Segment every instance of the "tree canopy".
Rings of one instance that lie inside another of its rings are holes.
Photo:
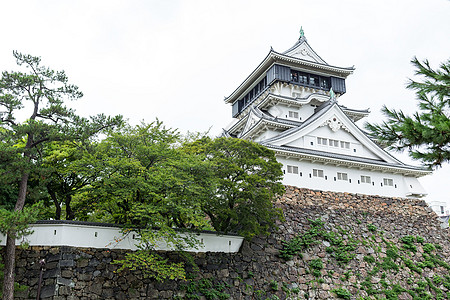
[[[110,118],[100,114],[89,119],[78,117],[73,110],[65,105],[65,101],[79,99],[83,95],[76,85],[70,84],[64,71],[56,71],[41,65],[41,58],[14,51],[13,55],[20,71],[3,71],[0,81],[0,164],[0,175],[2,176],[1,189],[8,194],[8,204],[3,207],[14,208],[14,212],[3,209],[2,214],[13,216],[22,212],[29,194],[30,181],[39,182],[43,150],[47,144],[56,141],[86,141],[105,128],[116,125],[122,121],[121,117]],[[8,226],[3,291],[3,299],[13,299],[14,281],[15,237],[17,237],[17,224],[13,222],[6,224],[6,220],[18,220],[22,218],[9,218],[3,217],[0,221]],[[27,118],[23,121],[17,116],[24,113]],[[29,110],[27,115],[23,110]],[[12,196],[15,200],[11,201]]]
[[[185,245],[198,245],[195,237],[186,233],[204,229],[212,229],[225,233],[238,233],[248,238],[258,234],[266,234],[282,216],[281,212],[272,205],[275,196],[284,192],[284,187],[280,182],[282,175],[281,166],[276,160],[273,152],[262,146],[253,142],[230,138],[204,138],[188,142],[175,130],[165,127],[162,122],[156,121],[149,124],[142,123],[136,126],[126,126],[121,129],[109,132],[106,138],[98,144],[90,166],[101,171],[93,182],[87,187],[76,201],[75,208],[79,219],[94,221],[98,220],[120,224],[139,233],[140,248],[138,252],[127,254],[125,259],[117,262],[124,268],[139,269],[149,276],[161,280],[167,278],[184,278],[184,263],[167,261],[153,251],[162,239],[174,249],[182,250]],[[180,235],[180,229],[185,231],[185,235]]]
[[[267,234],[269,229],[275,227],[276,221],[282,219],[282,212],[273,207],[273,199],[284,192],[284,187],[281,183],[282,175],[281,164],[277,162],[274,152],[259,144],[245,140],[233,138],[220,138],[214,139],[204,138],[184,146],[186,150],[203,156],[204,161],[209,165],[211,180],[210,189],[202,202],[202,209],[209,218],[213,227],[218,231],[237,233],[248,238],[260,234]]]
[[[70,84],[64,71],[55,71],[42,65],[39,57],[13,52],[20,71],[3,72],[0,81],[0,177],[0,231],[7,234],[3,298],[13,300],[15,238],[26,233],[28,224],[37,218],[99,221],[120,224],[126,232],[134,231],[138,233],[139,251],[129,254],[122,260],[116,262],[123,268],[138,269],[159,280],[167,278],[184,278],[184,263],[166,260],[153,250],[163,240],[173,249],[181,251],[186,246],[197,246],[198,242],[193,234],[199,230],[215,230],[225,233],[238,233],[248,238],[269,232],[282,217],[281,211],[274,207],[273,199],[283,192],[281,165],[277,162],[272,151],[256,143],[233,138],[183,137],[177,130],[169,128],[159,121],[131,126],[119,116],[112,118],[101,114],[90,118],[80,117],[66,105],[66,101],[79,99],[82,95],[77,86]],[[23,121],[18,116],[25,113]]]
[[[450,162],[450,60],[442,63],[438,69],[434,70],[430,65],[428,60],[421,62],[415,57],[411,62],[416,68],[415,74],[423,77],[423,80],[417,81],[410,79],[407,88],[415,90],[417,97],[419,110],[411,116],[407,115],[401,110],[390,109],[383,105],[382,111],[388,119],[379,124],[365,124],[371,136],[382,144],[389,146],[392,149],[399,151],[408,150],[410,155],[414,159],[419,160],[431,168]]]

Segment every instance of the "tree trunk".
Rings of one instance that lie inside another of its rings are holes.
[[[10,230],[7,234],[7,239],[5,259],[4,279],[3,286],[3,300],[14,300],[14,287],[15,249],[16,251],[15,242],[15,230]],[[17,201],[15,207],[15,211],[21,211],[24,207],[27,189],[27,185],[29,176],[29,173],[23,173],[22,176],[19,187],[19,192]]]
[[[14,276],[15,254],[15,232],[11,231],[7,235],[6,245],[5,264],[4,271],[3,294],[3,300],[13,300],[14,290]]]
[[[61,218],[61,206],[57,199],[57,197],[55,191],[53,190],[48,186],[47,185],[47,190],[50,196],[54,203],[56,209],[55,214],[55,220],[60,220]]]
[[[66,219],[69,220],[73,220],[75,216],[74,217],[74,213],[71,207],[71,202],[72,196],[67,194],[65,203],[66,205]]]

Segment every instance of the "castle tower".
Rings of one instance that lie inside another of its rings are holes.
[[[396,159],[374,142],[355,123],[368,115],[370,110],[361,110],[351,109],[339,104],[340,97],[346,93],[345,79],[354,71],[354,67],[346,68],[333,66],[324,61],[309,45],[302,30],[300,30],[300,37],[292,47],[281,53],[271,50],[265,58],[224,102],[232,105],[232,116],[235,120],[224,131],[223,135],[255,141],[275,151],[278,161],[283,164],[284,184],[313,189],[387,196],[392,197],[423,197],[426,193],[417,178],[429,174],[428,170],[418,167],[407,165]]]

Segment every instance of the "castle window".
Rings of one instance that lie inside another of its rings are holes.
[[[324,138],[317,137],[317,143],[320,145],[327,145],[327,140],[328,139]]]
[[[440,206],[441,215],[442,214],[444,214],[444,206]]]
[[[294,111],[289,111],[289,116],[290,118],[294,118],[298,119],[299,117],[299,113]]]
[[[338,172],[337,174],[337,178],[338,180],[342,180],[347,181],[348,179],[348,174],[346,173],[342,173]]]
[[[361,176],[361,183],[366,183],[370,184],[371,183],[371,179],[370,176]]]
[[[391,186],[395,185],[393,183],[393,179],[387,178],[383,178],[383,185],[386,186]]]
[[[309,84],[315,86],[319,86],[319,76],[314,75],[310,75],[310,77]]]
[[[313,169],[313,177],[319,177],[323,178],[324,176],[324,171],[319,169]]]
[[[299,79],[298,72],[294,71],[291,70],[291,80],[295,82],[298,82]]]
[[[329,79],[327,78],[320,77],[320,87],[324,89],[329,89],[330,87]]]
[[[337,140],[330,139],[329,141],[329,145],[333,147],[339,147],[339,141]]]
[[[305,84],[307,84],[308,80],[307,75],[303,73],[300,73],[299,76],[299,82]]]
[[[288,173],[294,174],[298,174],[298,166],[295,166],[287,165],[287,169]]]
[[[348,142],[340,141],[340,147],[342,148],[349,149],[350,147],[350,143]]]

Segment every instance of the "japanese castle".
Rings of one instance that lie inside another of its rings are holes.
[[[225,98],[225,102],[232,105],[233,122],[225,129],[223,135],[255,141],[275,151],[278,161],[283,164],[283,184],[318,190],[356,193],[394,197],[422,197],[427,194],[417,179],[429,173],[427,169],[406,165],[385,151],[355,124],[369,114],[369,110],[350,109],[340,104],[340,97],[346,93],[345,79],[354,71],[354,67],[346,68],[333,66],[325,62],[309,45],[302,30],[300,30],[300,37],[292,47],[281,53],[271,50],[265,58],[237,88],[231,95]]]

